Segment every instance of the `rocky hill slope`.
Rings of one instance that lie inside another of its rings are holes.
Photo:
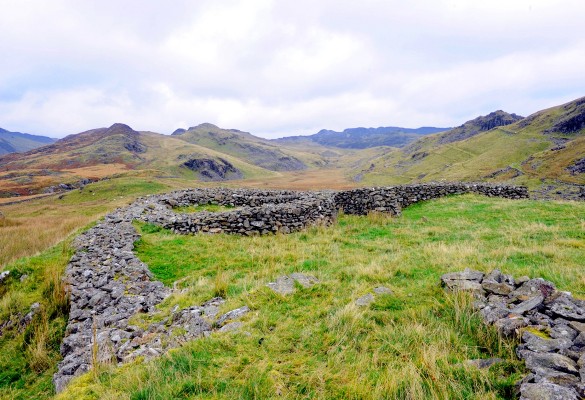
[[[178,129],[171,135],[187,142],[208,148],[246,160],[252,164],[274,171],[292,171],[307,169],[307,160],[302,161],[303,156],[268,141],[252,135],[249,133],[233,129],[222,129],[210,123],[206,123],[185,129]]]
[[[401,149],[391,150],[382,155],[362,162],[359,166],[352,169],[351,175],[364,183],[386,184],[420,182],[442,180],[480,180],[528,185],[534,190],[533,194],[546,197],[557,192],[567,193],[567,198],[579,198],[583,190],[581,186],[585,184],[584,166],[585,144],[585,97],[565,104],[537,112],[525,118],[499,111],[475,119],[447,132],[427,136]]]
[[[205,181],[237,179],[247,177],[270,176],[273,172],[256,166],[236,157],[178,139],[174,137],[148,132],[139,132],[124,124],[117,123],[108,128],[100,128],[68,136],[50,145],[23,153],[8,154],[0,157],[0,196],[5,197],[43,193],[80,186],[86,182],[114,176],[131,171],[156,171],[161,175],[172,176]]]

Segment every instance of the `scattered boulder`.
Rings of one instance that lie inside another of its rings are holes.
[[[544,296],[538,295],[520,303],[510,310],[510,313],[515,314],[523,314],[534,309],[538,307],[542,304],[544,300]]]
[[[553,339],[552,338],[548,339],[539,336],[529,331],[524,331],[522,334],[522,339],[523,343],[518,349],[526,349],[535,352],[549,353],[551,352],[570,348],[574,343],[570,340],[565,338]]]
[[[294,293],[294,279],[288,276],[279,276],[275,282],[271,282],[266,285],[275,292],[279,294],[286,295]]]
[[[319,280],[313,276],[307,275],[300,273],[293,273],[289,276],[305,288],[309,288],[313,286],[318,283],[319,283]]]
[[[361,307],[368,306],[375,301],[375,299],[374,295],[389,295],[393,294],[392,290],[388,288],[383,286],[380,286],[373,289],[373,295],[372,293],[368,293],[358,298],[355,302],[356,305]]]
[[[241,318],[243,315],[247,314],[250,310],[248,306],[244,306],[237,309],[235,309],[226,313],[219,317],[218,321],[217,321],[216,325],[221,327],[227,323],[228,321],[232,321],[235,319]]]
[[[496,269],[488,274],[482,281],[482,287],[486,292],[491,293],[498,295],[506,295],[514,290],[514,279],[510,276],[506,276],[501,273],[501,271]]]
[[[243,325],[243,323],[238,321],[233,321],[235,322],[231,322],[227,323],[224,325],[219,329],[219,332],[231,332],[239,330]]]
[[[443,284],[449,291],[468,291],[477,294],[484,294],[485,292],[480,282],[481,282],[484,276],[483,272],[475,271],[467,268],[462,272],[457,272],[444,274],[441,278]]]
[[[381,286],[373,289],[374,293],[380,295],[389,295],[393,294],[393,291],[390,289],[386,287]]]
[[[4,282],[9,276],[11,271],[7,270],[0,273],[0,284]]]
[[[313,276],[300,273],[293,273],[288,276],[281,276],[277,278],[275,282],[271,282],[266,285],[275,292],[284,295],[292,294],[294,291],[294,283],[296,282],[305,288],[309,288],[320,282],[319,280]]]
[[[374,296],[370,293],[367,294],[362,296],[358,298],[355,302],[356,305],[359,306],[367,306],[374,302],[375,301]]]
[[[526,383],[521,386],[521,395],[520,400],[579,400],[579,397],[577,393],[574,389],[558,385],[545,381],[538,383]]]

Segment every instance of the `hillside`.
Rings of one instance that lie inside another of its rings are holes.
[[[0,157],[0,197],[7,197],[13,195],[28,195],[48,192],[80,186],[88,182],[137,170],[157,170],[159,175],[171,175],[182,178],[209,181],[239,179],[247,177],[270,176],[271,172],[248,163],[238,158],[168,136],[149,132],[138,132],[126,125],[117,123],[108,128],[95,129],[66,137],[50,145],[23,153],[8,154]]]
[[[344,187],[362,185],[378,185],[445,180],[505,182],[528,185],[536,196],[549,197],[560,194],[566,198],[578,199],[583,191],[585,163],[584,136],[585,98],[532,114],[526,118],[499,110],[472,120],[450,130],[432,133],[442,128],[421,128],[407,131],[403,128],[348,129],[343,132],[323,131],[315,135],[268,140],[234,129],[223,129],[208,123],[185,129],[178,129],[171,136],[148,132],[139,132],[123,124],[115,124],[108,128],[95,129],[69,136],[49,145],[22,153],[0,155],[0,197],[35,195],[78,187],[90,181],[131,173],[145,172],[153,176],[163,176],[200,182],[211,181],[247,180],[256,187]],[[400,148],[376,145],[405,135],[418,138]]]
[[[17,132],[11,132],[4,129],[0,128],[0,155],[18,152],[24,152],[43,146],[50,144],[57,140],[49,137]]]
[[[329,130],[322,130],[315,134],[306,136],[294,136],[282,138],[273,141],[283,144],[306,142],[316,143],[324,146],[351,149],[362,149],[380,146],[384,146],[401,147],[425,135],[436,133],[448,130],[450,128],[445,128],[423,127],[415,129],[396,127],[362,128],[350,128],[340,132]]]
[[[295,171],[307,169],[309,164],[314,163],[314,157],[285,149],[269,141],[235,129],[222,129],[212,124],[204,123],[187,129],[177,129],[172,135],[184,141],[247,160],[250,163],[272,171]]]
[[[460,141],[476,135],[482,132],[488,131],[494,128],[509,125],[524,118],[515,114],[510,114],[501,110],[499,110],[484,116],[480,116],[446,132],[438,136],[438,144],[445,144]]]
[[[528,185],[539,195],[554,194],[558,191],[567,193],[569,199],[579,195],[581,189],[577,185],[585,184],[584,168],[585,142],[585,97],[563,105],[540,111],[525,118],[499,111],[477,118],[447,132],[427,136],[401,149],[392,150],[378,157],[366,160],[358,167],[351,170],[351,175],[360,179],[361,184],[382,184],[420,182],[444,180],[480,180]]]

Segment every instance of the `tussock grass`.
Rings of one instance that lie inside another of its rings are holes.
[[[11,273],[5,288],[5,292],[0,298],[0,321],[12,320],[17,324],[29,311],[33,303],[40,303],[40,309],[26,329],[15,328],[7,331],[0,338],[0,398],[13,399],[46,399],[53,394],[51,379],[60,358],[59,349],[64,334],[69,308],[67,289],[61,279],[65,266],[71,255],[69,242],[67,241],[35,257],[21,259],[7,266]],[[28,276],[24,281],[19,280],[22,275]]]
[[[524,372],[513,354],[513,343],[504,341],[473,312],[470,298],[462,294],[446,295],[438,285],[440,274],[469,267],[487,271],[495,267],[514,275],[542,276],[579,297],[585,297],[585,283],[582,271],[585,258],[580,244],[585,238],[582,228],[584,204],[501,200],[464,196],[419,204],[406,209],[399,219],[371,213],[368,217],[342,216],[332,227],[317,227],[289,235],[246,237],[222,235],[178,236],[142,225],[143,237],[136,247],[139,255],[165,284],[186,289],[184,293],[173,295],[162,304],[157,319],[165,317],[176,304],[182,307],[200,303],[223,292],[228,300],[223,312],[247,304],[253,311],[243,318],[244,326],[242,333],[219,334],[194,342],[151,362],[138,362],[122,367],[103,367],[97,376],[89,374],[76,381],[60,398],[89,398],[156,399],[179,398],[231,399],[271,398],[364,399],[494,399],[511,397],[513,384]],[[293,296],[276,295],[264,285],[279,276],[298,271],[317,276],[322,283],[308,289],[298,287]],[[483,372],[462,365],[463,360],[498,356],[508,360]],[[379,295],[369,307],[356,307],[355,300],[380,285],[393,289],[393,295]],[[136,322],[146,325],[149,321],[141,317]]]

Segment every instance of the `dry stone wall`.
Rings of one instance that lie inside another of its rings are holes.
[[[402,209],[417,202],[453,195],[469,193],[474,193],[492,197],[500,197],[512,199],[521,199],[529,197],[528,188],[520,186],[513,186],[495,185],[480,183],[431,183],[425,184],[406,185],[374,188],[363,188],[338,192],[335,196],[335,204],[347,214],[364,215],[371,211],[388,212],[398,216]]]
[[[205,189],[194,189],[194,190],[175,192],[167,195],[154,197],[156,201],[149,205],[148,212],[141,219],[146,222],[153,223],[180,234],[203,232],[248,235],[266,234],[279,232],[288,233],[302,229],[308,225],[329,224],[335,220],[337,211],[332,192],[257,191],[253,190]],[[216,213],[206,212],[191,214],[177,214],[169,206],[203,205],[214,204],[227,206],[242,207],[236,210]]]
[[[463,271],[444,274],[441,279],[446,288],[452,291],[462,290],[472,292],[476,299],[474,306],[487,324],[494,325],[504,337],[518,337],[522,343],[516,349],[517,356],[525,362],[527,368],[530,372],[518,385],[521,400],[560,399],[578,399],[585,398],[585,301],[573,298],[570,293],[558,291],[553,283],[540,278],[532,279],[524,276],[516,278],[496,270],[487,274],[467,269]]]
[[[369,211],[381,211],[399,215],[401,209],[415,202],[453,194],[472,192],[509,198],[523,198],[527,196],[527,189],[502,186],[459,184],[434,184],[365,189],[340,192],[326,191],[316,192],[272,191],[235,189],[192,189],[140,198],[130,205],[112,212],[94,227],[82,234],[74,241],[75,253],[66,268],[65,277],[69,287],[71,306],[65,337],[61,346],[62,360],[53,379],[57,392],[61,391],[73,377],[88,371],[95,362],[126,362],[139,356],[154,357],[185,341],[208,335],[215,330],[230,330],[238,323],[232,320],[248,311],[245,306],[220,316],[219,309],[224,300],[220,298],[211,299],[206,303],[175,311],[164,321],[142,328],[131,324],[131,318],[140,313],[154,313],[158,304],[173,292],[154,279],[147,266],[133,254],[134,242],[140,237],[131,223],[136,220],[156,224],[179,234],[193,234],[198,232],[254,235],[280,232],[288,233],[318,224],[329,224],[335,221],[338,209],[350,214],[365,214]],[[240,207],[231,211],[215,213],[203,212],[188,214],[174,212],[172,207],[212,204]]]

